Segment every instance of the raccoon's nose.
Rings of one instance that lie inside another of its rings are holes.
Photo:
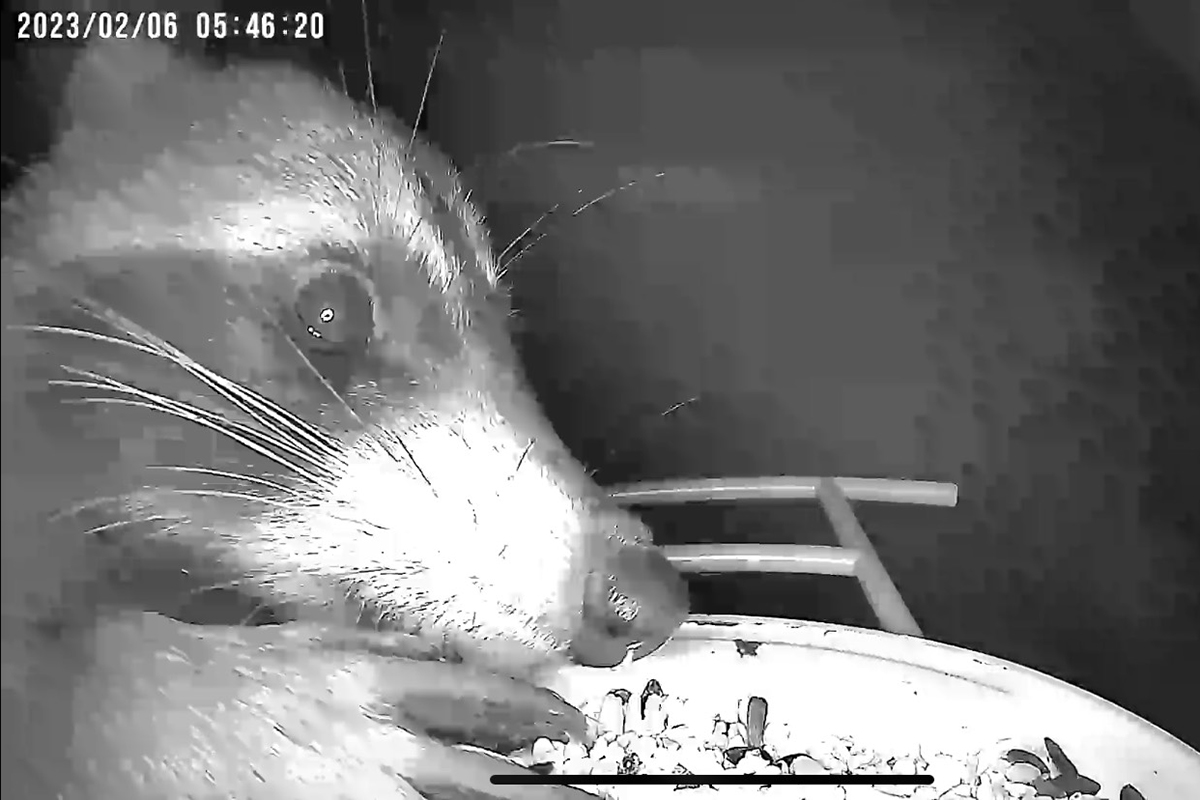
[[[652,546],[638,543],[621,546],[609,555],[602,567],[589,574],[585,591],[582,623],[570,646],[570,657],[578,664],[594,667],[610,667],[623,662],[631,650],[635,659],[648,655],[664,643],[677,629],[688,613],[688,595],[685,582],[661,551]]]

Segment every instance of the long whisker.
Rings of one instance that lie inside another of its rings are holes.
[[[176,350],[182,360],[171,358],[196,378],[264,426],[269,427],[272,421],[285,430],[308,439],[310,443],[328,454],[336,456],[338,449],[328,436],[292,415],[283,413],[279,407],[258,394],[214,372]]]
[[[148,465],[145,469],[167,471],[188,474],[204,475],[223,478],[260,486],[285,494],[299,497],[301,496],[296,490],[281,483],[261,477],[214,469],[181,465]]]
[[[336,439],[321,428],[310,423],[288,410],[254,392],[247,390],[235,383],[231,384],[245,390],[248,398],[252,398],[260,402],[263,412],[282,425],[284,431],[300,435],[326,454],[342,461],[340,445]]]
[[[378,127],[378,106],[375,91],[375,85],[373,73],[373,62],[372,41],[370,33],[368,8],[366,0],[360,0],[364,54],[367,73],[367,89],[372,111],[370,124],[373,131]],[[377,139],[374,143],[376,170],[376,185],[382,185],[382,177],[383,147]],[[380,224],[379,200],[376,193],[371,193],[370,197],[373,213],[374,229],[378,231]]]
[[[10,329],[72,336],[124,347],[153,356],[165,358],[183,368],[216,390],[213,381],[220,383],[223,388],[244,398],[245,402],[256,407],[260,413],[253,413],[239,402],[239,407],[257,420],[264,423],[263,413],[292,431],[303,436],[329,454],[337,454],[337,449],[329,437],[322,437],[323,432],[283,409],[261,401],[261,397],[246,390],[236,383],[223,378],[197,364],[193,364],[200,374],[168,352],[156,347],[125,339],[82,329],[45,325],[10,326]]]
[[[76,375],[91,380],[50,380],[48,384],[66,387],[101,390],[141,398],[150,408],[201,424],[219,433],[231,430],[246,436],[255,438],[308,462],[328,474],[329,470],[323,461],[270,430],[262,430],[187,403],[139,388],[107,376],[64,365],[62,369],[69,374]],[[82,402],[78,400],[65,402]]]
[[[141,489],[130,493],[93,498],[61,510],[48,517],[53,520],[69,516],[75,516],[89,510],[100,509],[110,505],[127,507],[137,502],[161,495],[183,495],[187,496],[242,500],[274,506],[286,510],[294,510],[298,507],[296,503],[263,495],[212,489],[182,489],[171,487],[157,487]],[[144,522],[160,520],[170,520],[177,523],[186,519],[179,516],[161,516],[155,518],[135,517],[123,522],[126,524],[139,524]]]
[[[363,34],[366,59],[368,96],[371,104],[373,114],[377,115],[378,111],[373,74],[373,69],[371,49],[371,40],[369,30],[369,17],[366,0],[361,0],[361,12],[363,27]]]
[[[696,402],[701,398],[697,395],[675,403],[660,413],[660,416],[665,417],[686,406]]]
[[[87,339],[128,348],[135,351],[159,357],[163,357],[162,353],[152,347],[137,342],[84,329],[47,325],[10,325],[8,330],[45,333],[50,333]]]
[[[620,192],[631,188],[637,185],[641,181],[634,179],[623,184],[613,187],[607,191],[593,198],[589,201],[581,206],[571,213],[572,217],[576,216],[583,212],[592,206],[615,195]],[[661,171],[656,173],[652,176],[655,180],[665,177],[665,172]]]
[[[274,453],[268,448],[262,447],[250,440],[207,421],[200,417],[178,412],[152,403],[113,397],[115,398],[86,398],[62,401],[69,404],[108,404],[142,408],[160,411],[200,425],[220,434],[270,459],[276,463],[292,471],[314,485],[320,485],[319,479],[314,475]]]
[[[63,508],[47,516],[47,521],[54,521],[68,517],[78,516],[89,511],[102,509],[107,506],[117,506],[126,509],[146,492],[142,491],[137,493],[126,493],[117,495],[99,496]],[[174,520],[178,517],[170,516],[163,516],[155,518],[130,518],[122,521],[127,524],[136,524],[141,521],[159,521]]]
[[[425,82],[416,117],[413,122],[407,152],[411,152],[415,144],[418,127],[422,120],[432,80],[445,36],[445,30],[439,32],[438,40],[428,68]]]
[[[82,311],[131,337],[133,341],[89,331],[49,325],[13,326],[27,330],[73,336],[125,347],[171,361],[219,394],[266,428],[277,428],[303,438],[329,456],[340,459],[340,450],[335,440],[322,431],[244,387],[209,370],[166,341],[112,309],[85,296],[74,296],[75,303]],[[321,374],[292,340],[284,334],[307,366],[364,430],[370,430]]]
[[[101,536],[107,532],[140,524],[159,522],[165,522],[175,520],[172,517],[161,516],[132,519],[126,519],[118,520],[94,526],[83,531],[83,535],[97,536]]]
[[[279,427],[303,437],[328,455],[338,457],[339,451],[336,442],[322,431],[285,411],[256,393],[206,368],[166,341],[120,314],[87,298],[77,298],[76,302],[87,313],[135,338],[143,345],[142,351],[164,358],[180,367],[266,427]],[[121,340],[98,335],[101,341],[121,342]],[[319,373],[301,353],[310,368],[323,380]],[[344,405],[344,400],[325,383],[330,390]]]
[[[349,90],[344,65],[343,59],[339,56],[337,66],[343,93],[344,96],[349,97]],[[325,0],[325,6],[331,18],[333,14],[333,5],[332,0]]]
[[[135,406],[157,411],[196,423],[243,443],[242,439],[234,437],[229,431],[235,431],[244,436],[256,438],[307,461],[320,469],[325,469],[323,462],[301,449],[267,431],[260,430],[194,406],[133,387],[127,384],[82,370],[64,366],[64,370],[71,374],[97,379],[96,381],[67,380],[56,379],[47,382],[51,385],[74,388],[102,390],[142,398],[141,402],[117,398],[82,398],[62,401],[68,404],[110,402]],[[288,468],[303,474],[295,465],[283,463]],[[279,461],[279,457],[271,456],[272,460]]]
[[[266,496],[240,492],[206,489],[170,489],[156,490],[173,494],[200,497],[242,500],[269,505],[286,510],[295,510],[296,505],[283,500]]]
[[[324,578],[328,577],[343,585],[347,592],[347,599],[355,598],[360,599],[356,590],[364,584],[364,579],[370,575],[378,576],[403,575],[407,573],[392,567],[375,567],[346,569],[331,571],[306,569],[301,567],[289,566],[282,569],[263,570],[218,581],[210,581],[201,586],[187,589],[186,596],[195,596],[217,590],[237,589],[247,586],[266,584],[282,579],[292,579],[299,575],[310,575]],[[264,603],[245,619],[250,619],[263,608],[270,608],[270,603]]]
[[[482,156],[474,160],[468,168],[463,171],[464,182],[472,182],[475,174],[486,166],[497,168],[520,155],[532,151],[560,148],[590,149],[596,147],[595,142],[564,137],[550,140],[518,143],[507,150],[493,156]]]
[[[548,218],[557,212],[562,203],[556,203],[544,212],[528,226],[501,251],[496,258],[497,263],[500,264],[499,276],[502,278],[506,274],[508,266],[504,261],[505,256],[518,244],[524,239],[531,234]]]
[[[324,578],[330,578],[334,581],[353,586],[364,584],[364,578],[370,575],[404,575],[402,571],[389,567],[359,568],[330,571],[289,567],[285,569],[257,571],[248,575],[235,577],[228,580],[210,582],[201,587],[190,589],[189,594],[194,595],[218,589],[232,589],[246,584],[265,583],[280,579],[290,579],[300,575],[308,575]]]
[[[261,424],[268,427],[274,427],[306,439],[318,449],[335,458],[339,455],[339,450],[334,440],[318,428],[311,425],[258,394],[197,364],[198,371],[193,374]]]
[[[236,499],[273,506],[286,512],[302,511],[306,514],[316,512],[326,519],[356,528],[365,535],[384,532],[384,526],[350,516],[334,513],[327,509],[304,501],[303,496],[285,486],[262,480],[255,480],[249,476],[186,467],[158,466],[152,468],[173,469],[226,475],[279,490],[285,496],[280,498],[244,492],[218,489],[184,489],[176,487],[150,487],[124,494],[96,497],[59,510],[47,517],[52,521],[114,506],[127,515],[124,519],[99,524],[85,532],[102,533],[106,531],[147,523],[170,523],[159,530],[160,535],[189,522],[190,518],[183,513],[142,515],[135,514],[135,508],[159,508],[156,497],[184,496],[217,499]]]
[[[588,209],[622,191],[628,190],[641,182],[635,179],[609,189],[581,205],[568,215],[575,218]],[[502,276],[506,275],[516,261],[522,257],[533,247],[545,238],[548,234],[543,232],[532,242],[520,250],[511,258],[500,266],[499,273]],[[531,227],[536,227],[545,218],[556,210],[560,204],[555,204],[550,210],[542,215]],[[505,249],[505,253],[531,231],[527,230]],[[653,175],[654,180],[665,177],[665,172],[661,171]]]

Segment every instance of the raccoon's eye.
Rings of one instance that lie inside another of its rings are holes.
[[[363,350],[370,343],[374,332],[373,297],[366,279],[353,271],[331,269],[310,277],[298,290],[293,306],[297,321],[299,343],[307,349],[328,352],[350,352]]]

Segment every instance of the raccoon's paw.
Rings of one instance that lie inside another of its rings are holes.
[[[313,648],[378,657],[375,668],[379,701],[371,709],[372,714],[407,729],[424,732],[446,744],[467,744],[503,754],[517,750],[542,737],[555,741],[587,741],[588,729],[584,715],[554,692],[516,678],[460,663],[443,660],[439,650],[420,638],[402,633],[378,632],[297,624],[278,626],[280,635]]]
[[[397,742],[391,754],[378,754],[429,800],[448,800],[460,798],[574,798],[591,800],[594,796],[568,787],[539,786],[493,786],[491,776],[528,774],[524,768],[494,753],[513,752],[542,737],[558,741],[589,741],[585,716],[555,693],[522,680],[469,666],[437,659],[437,650],[418,638],[403,634],[296,625],[277,626],[275,635],[291,649],[297,647],[321,654],[340,654],[370,665],[370,702],[363,705],[364,716],[377,724],[392,728]],[[470,745],[490,752],[456,746]]]
[[[242,627],[189,625],[152,614],[124,614],[107,617],[86,638],[92,654],[84,683],[74,676],[67,698],[86,698],[86,704],[73,706],[72,752],[82,758],[76,796],[95,798],[222,796],[249,800],[404,799],[411,800],[594,800],[594,796],[565,786],[493,786],[491,776],[529,774],[507,758],[460,745],[469,742],[506,751],[541,736],[561,739],[583,735],[583,716],[550,691],[460,664],[429,660],[429,650],[418,640],[395,635],[369,636],[304,625]],[[55,692],[35,699],[40,708],[62,699]]]

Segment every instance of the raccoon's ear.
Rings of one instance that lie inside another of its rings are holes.
[[[63,95],[63,111],[74,123],[93,124],[105,120],[125,118],[139,105],[154,86],[179,69],[176,56],[166,44],[147,39],[95,40],[83,49],[74,61]]]
[[[222,119],[237,98],[230,95],[235,89],[221,71],[173,46],[149,40],[118,40],[93,41],[78,52],[66,81],[56,121],[56,157],[62,169],[69,165],[79,179],[84,174],[130,173],[130,169],[188,138],[196,123]]]

